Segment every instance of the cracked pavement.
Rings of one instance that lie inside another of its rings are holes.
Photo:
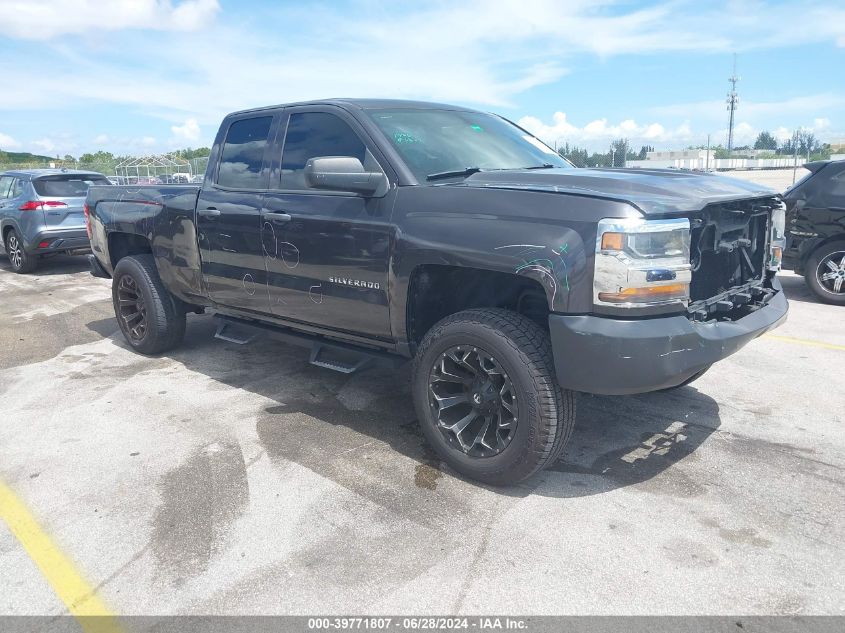
[[[3,258],[0,268],[0,474],[116,614],[426,614],[841,614],[845,611],[843,491],[845,456],[845,352],[765,336],[716,366],[693,385],[673,391],[630,397],[580,397],[576,430],[562,460],[527,484],[507,489],[488,488],[457,477],[441,465],[418,432],[408,386],[408,371],[374,370],[348,377],[308,365],[308,351],[264,339],[242,346],[215,340],[212,317],[190,315],[185,344],[173,353],[150,359],[130,352],[119,334],[110,303],[110,282],[89,277],[84,258],[55,257],[30,276],[14,275]],[[18,542],[0,522],[0,614],[61,614],[65,609]],[[844,309],[815,303],[799,278],[786,272],[782,280],[791,301],[790,319],[774,335],[845,346]]]

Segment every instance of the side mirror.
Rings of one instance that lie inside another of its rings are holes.
[[[304,177],[307,185],[311,188],[323,190],[351,192],[358,193],[366,196],[383,195],[387,188],[387,177],[381,172],[366,172],[361,161],[354,157],[339,156],[335,157],[317,157],[309,159],[304,168]]]

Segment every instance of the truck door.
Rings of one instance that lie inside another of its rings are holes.
[[[265,313],[269,312],[266,284],[266,272],[260,232],[261,224],[260,213],[268,183],[269,166],[266,157],[274,116],[266,113],[241,116],[224,123],[217,141],[220,145],[218,167],[203,185],[197,203],[197,223],[203,275],[211,298],[218,304]]]
[[[382,198],[364,197],[354,193],[320,191],[307,187],[302,171],[310,158],[324,156],[351,156],[359,159],[368,171],[383,170],[363,139],[367,136],[354,120],[337,107],[315,106],[287,108],[288,119],[279,126],[279,138],[284,139],[278,172],[274,169],[274,182],[265,196],[262,223],[262,236],[266,258],[268,289],[271,310],[279,317],[384,339],[391,339],[388,300],[388,275],[392,232],[389,217],[393,196],[392,191]]]

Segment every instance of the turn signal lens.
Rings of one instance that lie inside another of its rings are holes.
[[[780,267],[782,260],[782,248],[776,246],[771,248],[771,254],[770,267]]]
[[[607,232],[602,235],[601,244],[601,250],[615,250],[619,251],[623,250],[624,244],[624,236],[622,233],[614,232]]]
[[[656,300],[666,300],[674,298],[686,299],[688,296],[688,284],[679,283],[658,286],[637,288],[626,288],[616,293],[600,292],[597,297],[602,301],[612,303],[625,303],[648,302]]]

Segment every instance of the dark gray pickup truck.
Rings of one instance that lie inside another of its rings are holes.
[[[461,473],[494,485],[522,481],[558,458],[574,425],[575,393],[630,394],[684,385],[786,317],[787,303],[776,277],[783,246],[784,204],[773,192],[738,180],[678,171],[576,169],[528,132],[499,117],[453,106],[398,101],[331,100],[263,108],[230,114],[219,127],[203,186],[92,186],[87,199],[92,274],[113,278],[113,300],[118,322],[129,344],[143,354],[161,353],[181,343],[188,312],[214,311],[221,320],[218,336],[238,341],[254,330],[311,346],[312,363],[348,373],[371,362],[413,359],[412,391],[423,432],[445,462]]]

